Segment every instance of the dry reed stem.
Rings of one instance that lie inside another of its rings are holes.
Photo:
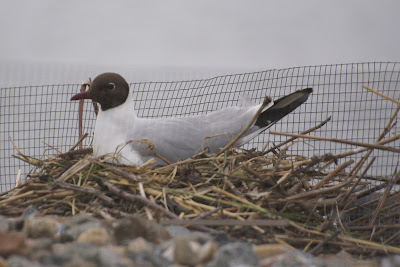
[[[364,170],[361,174],[357,179],[355,183],[353,184],[351,188],[346,194],[343,199],[343,202],[347,203],[346,202],[351,193],[355,190],[356,187],[372,165],[376,158],[374,156],[369,163],[367,165]]]
[[[354,160],[350,160],[348,161],[347,161],[338,166],[337,168],[332,171],[317,183],[312,187],[313,190],[318,189],[325,183],[326,183],[333,179],[336,175],[342,171],[350,165],[354,163]]]
[[[72,176],[80,172],[92,164],[92,159],[90,158],[83,158],[62,174],[56,181],[61,182],[65,182],[69,179],[73,177]]]
[[[392,179],[389,182],[387,187],[386,187],[383,195],[379,202],[379,203],[376,209],[373,214],[373,216],[370,223],[370,226],[375,224],[375,222],[379,213],[387,199],[394,184],[397,184],[400,178],[400,172],[398,172],[394,174]]]
[[[304,135],[314,131],[322,127],[328,122],[331,120],[331,116],[328,117],[328,118],[319,124],[307,130],[300,133],[302,135]],[[297,137],[292,137],[287,140],[275,146],[264,152],[263,151],[263,155],[265,155],[275,150],[280,147],[289,143],[297,139]]]
[[[400,248],[395,247],[391,246],[378,244],[374,242],[369,241],[350,237],[341,235],[340,234],[336,237],[340,240],[350,242],[355,245],[361,244],[371,248],[372,249],[376,249],[385,250],[396,254],[400,253]],[[329,237],[329,234],[305,228],[293,222],[289,221],[289,224],[294,227],[303,232],[316,235],[327,237]]]
[[[313,136],[302,135],[298,134],[286,133],[270,131],[270,134],[288,136],[301,138],[308,139],[323,141],[335,142],[340,143],[363,147],[371,149],[376,149],[394,152],[396,153],[400,153],[400,149],[389,147],[384,146],[377,143],[373,144],[370,144],[352,141],[340,139],[333,138],[329,138]],[[400,135],[396,135],[397,136],[394,136],[395,140],[400,139]]]
[[[386,99],[387,100],[396,104],[400,107],[400,102],[383,94],[372,89],[366,86],[363,86],[361,87],[377,95]]]
[[[83,115],[84,103],[84,99],[80,99],[79,102],[79,111],[78,109],[79,115],[79,119],[78,117],[79,123],[78,127],[79,140],[83,139]],[[89,86],[90,88],[90,79],[89,82],[85,82],[81,84],[80,94],[86,91],[86,87]],[[81,149],[83,149],[83,146],[81,142],[78,142],[80,150]]]

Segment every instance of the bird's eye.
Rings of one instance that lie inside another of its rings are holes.
[[[106,88],[111,90],[115,88],[117,86],[113,83],[110,83],[106,86],[108,87]]]

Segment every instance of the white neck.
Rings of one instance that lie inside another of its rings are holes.
[[[129,94],[127,99],[122,105],[103,111],[100,110],[97,117],[96,122],[93,144],[94,155],[97,156],[103,155],[107,153],[113,153],[116,147],[127,140],[127,134],[130,127],[136,123],[137,117],[136,113],[134,109],[133,97]]]
[[[134,104],[133,99],[130,93],[129,93],[127,98],[125,102],[117,107],[111,108],[105,111],[100,110],[98,116],[101,116],[102,119],[115,121],[120,121],[127,122],[128,120],[137,118],[137,116],[136,112],[134,108]]]

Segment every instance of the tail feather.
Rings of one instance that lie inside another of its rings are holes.
[[[284,96],[274,101],[274,105],[268,109],[262,112],[255,122],[255,125],[261,128],[267,127],[269,125],[275,123],[287,115],[298,107],[306,101],[312,92],[312,88],[305,88],[307,89],[300,90],[286,96]]]

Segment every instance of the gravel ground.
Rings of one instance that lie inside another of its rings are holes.
[[[101,266],[205,266],[209,267],[240,266],[376,266],[400,266],[400,256],[391,256],[366,260],[355,259],[349,254],[343,251],[333,255],[321,255],[316,257],[298,250],[275,243],[271,244],[255,245],[238,240],[232,240],[223,232],[218,232],[214,234],[192,231],[180,226],[169,226],[165,227],[141,217],[133,216],[121,219],[99,219],[87,214],[82,214],[72,217],[50,216],[42,216],[36,211],[31,211],[18,218],[12,218],[0,217],[0,266]]]

